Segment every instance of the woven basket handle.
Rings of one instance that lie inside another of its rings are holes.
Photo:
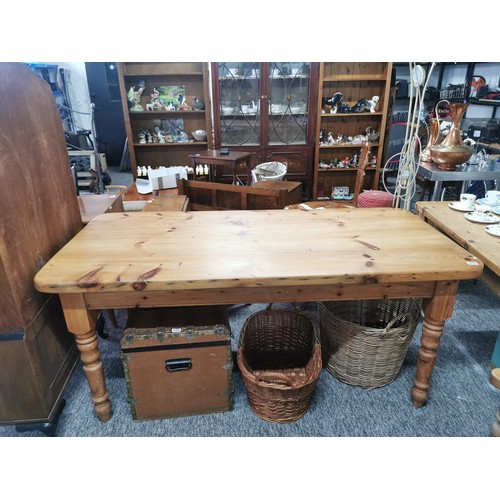
[[[385,328],[384,331],[385,332],[392,328],[395,323],[406,316],[408,316],[411,314],[408,312],[404,312],[397,315],[390,321],[389,322]]]
[[[269,373],[265,373],[259,374],[256,378],[257,382],[271,383],[275,383],[285,385],[293,388],[294,383],[289,377],[282,373],[275,372]]]

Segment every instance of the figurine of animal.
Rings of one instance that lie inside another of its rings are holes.
[[[183,95],[182,99],[179,99],[180,105],[179,103],[178,109],[181,110],[189,110],[193,109],[187,103],[187,101],[186,99]]]
[[[322,99],[322,108],[323,112],[334,113],[337,111],[337,107],[340,103],[342,101],[343,95],[342,93],[338,92],[334,94],[330,98],[324,97]]]
[[[159,92],[155,87],[152,94],[150,94],[151,98],[150,102],[146,104],[146,109],[149,111],[161,110],[165,110],[166,109],[164,104],[159,98]]]
[[[199,98],[195,96],[196,97],[193,97],[192,109],[197,110],[204,110],[205,108],[205,106],[203,102],[199,100]]]
[[[351,107],[351,111],[349,112],[355,113],[359,113],[368,110],[372,113],[376,111],[376,107],[378,102],[379,102],[379,97],[377,96],[373,96],[371,100],[364,99],[360,99],[355,105]]]
[[[141,96],[145,88],[145,80],[140,80],[137,91],[135,85],[130,87],[129,91],[127,93],[127,98],[129,102],[130,107],[130,111],[143,111],[144,109],[140,103]]]
[[[340,113],[351,113],[351,107],[347,104],[343,103],[339,103],[337,106],[337,112]]]

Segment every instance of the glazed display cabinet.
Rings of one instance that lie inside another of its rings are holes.
[[[211,64],[212,80],[215,148],[227,147],[231,150],[251,152],[251,168],[261,163],[272,161],[287,163],[287,180],[302,182],[304,196],[310,198],[312,191],[314,144],[316,117],[316,103],[318,95],[318,63],[300,62],[220,62]],[[217,180],[224,182],[232,182],[232,171],[221,171]],[[239,177],[246,180],[246,172],[240,172]]]
[[[161,166],[186,166],[190,164],[189,155],[212,148],[212,134],[209,89],[208,63],[196,62],[130,62],[118,64],[119,81],[125,126],[132,170],[135,180],[137,173],[137,166],[150,166],[155,169]],[[192,133],[199,130],[205,131],[207,136]]]
[[[322,62],[319,66],[319,94],[317,102],[317,116],[313,198],[331,198],[334,187],[348,188],[352,195],[355,186],[357,167],[363,137],[367,138],[372,145],[371,152],[371,164],[366,170],[363,189],[378,189],[386,130],[391,84],[392,63],[384,62]]]

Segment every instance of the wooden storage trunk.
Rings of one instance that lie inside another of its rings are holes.
[[[227,306],[200,306],[198,307],[180,307],[130,310],[126,328],[121,344],[122,354],[129,399],[134,420],[139,420],[183,416],[232,410],[232,393],[233,395],[231,336]]]

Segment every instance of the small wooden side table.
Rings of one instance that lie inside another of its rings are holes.
[[[232,184],[236,185],[241,183],[238,178],[237,173],[239,167],[243,166],[245,169],[247,177],[247,185],[249,184],[250,172],[250,161],[251,153],[239,151],[231,151],[227,154],[222,155],[219,150],[207,150],[200,153],[190,155],[191,161],[191,165],[196,172],[196,165],[209,165],[209,181],[213,181],[217,177],[215,168],[218,166],[226,166],[231,168],[232,172]]]

